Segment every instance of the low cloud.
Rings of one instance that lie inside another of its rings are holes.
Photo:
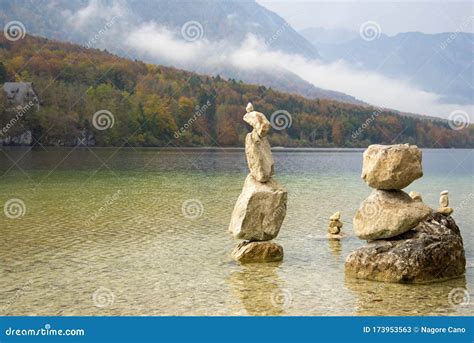
[[[232,45],[225,41],[207,41],[205,31],[199,33],[200,40],[187,41],[179,29],[173,30],[153,22],[137,24],[123,3],[117,2],[107,7],[97,0],[91,0],[87,6],[70,15],[68,21],[73,29],[79,30],[99,20],[105,20],[114,15],[121,16],[121,25],[114,29],[113,35],[120,37],[119,43],[112,38],[105,47],[112,51],[119,51],[124,47],[130,53],[148,62],[159,63],[202,73],[215,74],[229,66],[235,69],[258,72],[260,70],[279,72],[283,69],[290,71],[317,87],[346,93],[370,104],[407,112],[447,118],[452,111],[466,111],[472,124],[474,121],[474,105],[442,104],[439,95],[424,91],[420,88],[405,81],[386,77],[378,73],[359,70],[342,61],[327,64],[317,60],[309,60],[299,55],[293,55],[273,50],[271,44],[266,45],[264,40],[250,34],[239,46]],[[114,46],[121,43],[124,46]],[[239,75],[232,75],[234,79]]]
[[[171,64],[175,63],[184,68],[189,67],[193,69],[220,70],[224,64],[246,70],[277,70],[283,68],[289,70],[317,87],[338,91],[354,96],[370,104],[391,108],[401,111],[447,118],[452,111],[459,110],[465,111],[470,116],[470,122],[474,122],[473,113],[474,106],[441,103],[439,95],[425,91],[404,81],[386,77],[376,73],[353,68],[342,60],[329,64],[307,59],[299,55],[292,55],[267,49],[263,41],[250,34],[238,47],[228,45],[224,42],[210,42],[204,39],[193,43],[184,41],[167,29],[153,24],[147,24],[128,35],[127,44],[150,61],[160,61],[165,60]]]

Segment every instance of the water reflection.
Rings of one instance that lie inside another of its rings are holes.
[[[451,315],[456,314],[459,305],[450,303],[450,292],[456,288],[466,289],[466,279],[464,275],[463,277],[449,280],[438,283],[422,284],[406,284],[388,283],[360,280],[349,278],[345,278],[345,286],[356,295],[356,302],[355,306],[357,315],[430,315]]]
[[[328,244],[331,252],[334,257],[338,260],[340,258],[342,250],[342,244],[340,239],[328,239]]]
[[[241,265],[239,271],[232,272],[228,278],[229,287],[234,296],[239,299],[245,311],[239,310],[234,311],[244,315],[250,315],[254,316],[263,315],[271,316],[280,315],[285,315],[285,309],[291,305],[291,294],[285,288],[285,283],[278,275],[278,271],[280,263],[270,263],[263,265],[258,263]],[[259,292],[254,291],[259,288]]]

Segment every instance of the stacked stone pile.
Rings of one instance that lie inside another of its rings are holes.
[[[243,119],[254,128],[246,137],[245,144],[245,152],[250,172],[246,179],[241,193],[234,208],[229,226],[229,230],[234,238],[246,240],[237,245],[232,253],[233,258],[240,262],[264,262],[279,261],[283,259],[283,249],[279,244],[269,241],[277,237],[286,214],[287,200],[287,192],[274,178],[274,162],[270,145],[266,136],[271,126],[264,114],[254,111],[251,103],[246,107],[247,112]]]
[[[463,244],[459,229],[451,217],[447,217],[449,210],[447,197],[440,199],[440,208],[437,213],[424,204],[419,193],[413,192],[409,195],[401,190],[423,175],[422,168],[422,153],[416,146],[405,144],[387,146],[372,145],[364,152],[362,177],[367,184],[375,190],[363,201],[353,220],[355,234],[361,239],[370,241],[368,245],[353,252],[347,257],[345,265],[346,275],[364,279],[395,282],[425,282],[462,275],[465,270],[465,261]]]

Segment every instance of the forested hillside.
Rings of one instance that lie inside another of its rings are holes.
[[[242,120],[247,102],[252,101],[256,110],[263,112],[270,118],[272,113],[279,110],[288,111],[290,122],[282,123],[287,129],[273,130],[270,139],[273,146],[350,147],[363,147],[373,143],[409,142],[424,147],[474,147],[472,127],[456,130],[451,129],[447,122],[401,116],[392,112],[328,100],[311,100],[295,95],[278,92],[262,86],[245,84],[237,80],[199,75],[177,69],[128,60],[102,51],[30,36],[17,41],[8,41],[2,36],[0,40],[0,82],[32,82],[40,102],[39,112],[34,109],[19,117],[17,110],[9,109],[5,95],[0,91],[0,128],[8,126],[8,130],[2,130],[3,135],[15,136],[29,129],[33,133],[34,139],[45,145],[73,145],[86,141],[101,146],[162,146],[166,145],[193,146],[241,146],[249,129]],[[103,130],[97,129],[93,122],[93,115],[102,109],[111,113],[113,125]]]

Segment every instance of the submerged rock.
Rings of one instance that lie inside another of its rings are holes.
[[[233,251],[232,254],[233,259],[237,261],[242,263],[261,262],[275,262],[283,260],[283,247],[277,243],[271,242],[257,242],[243,241],[236,246]]]
[[[229,230],[236,239],[243,239],[253,241],[264,241],[274,239],[278,234],[286,214],[287,202],[287,193],[279,183],[272,179],[265,183],[258,182],[252,175],[248,175],[245,181],[244,186],[233,210],[231,221],[229,226]]]
[[[267,182],[274,174],[274,161],[273,159],[270,145],[266,137],[260,137],[254,129],[251,133],[247,134],[245,144],[245,151],[249,169],[252,176],[259,182]]]
[[[398,190],[384,191],[386,190],[374,190],[361,204],[353,220],[354,230],[356,234],[360,239],[371,240],[387,238],[393,237],[403,233],[413,228],[431,213],[433,210],[422,202],[413,200],[409,195],[402,191]]]
[[[369,280],[408,283],[421,283],[428,282],[461,276],[465,273],[465,256],[462,238],[458,227],[452,217],[446,217],[440,214],[433,212],[429,217],[420,223],[416,228],[394,238],[374,241],[365,246],[354,251],[347,258],[345,264],[345,272],[347,276]]]
[[[418,146],[406,144],[399,144],[397,145],[370,145],[363,155],[363,168],[361,178],[372,188],[377,189],[390,190],[395,189],[399,190],[405,188],[415,180],[423,176],[422,167],[422,153]]]

